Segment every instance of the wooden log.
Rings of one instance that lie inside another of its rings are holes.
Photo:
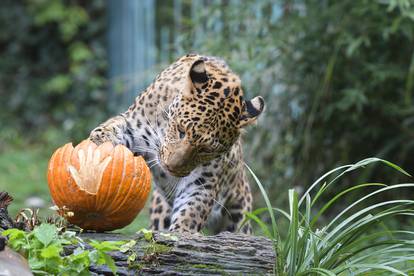
[[[137,243],[126,252],[115,251],[108,254],[113,258],[118,269],[116,275],[273,275],[274,267],[276,260],[272,242],[268,238],[224,232],[214,236],[210,236],[155,232],[145,239],[143,234],[128,236],[111,233],[84,233],[80,235],[83,239],[104,241],[133,240]],[[33,225],[24,222],[20,223],[14,221],[8,216],[7,207],[13,199],[5,192],[0,192],[0,230],[15,227],[27,231],[31,230]],[[91,275],[113,275],[111,270],[105,266],[90,266]],[[73,245],[65,247],[65,254],[71,254],[77,247]]]
[[[118,234],[90,233],[81,234],[82,238],[98,240],[134,240],[138,243],[127,253],[115,252],[110,253],[118,268],[117,275],[274,275],[275,255],[272,243],[268,238],[224,232],[214,236],[188,235],[155,232],[150,241],[144,239],[142,235],[126,236]],[[89,269],[95,275],[113,275],[107,266],[94,266]],[[135,260],[128,262],[128,256],[135,256]],[[75,248],[69,248],[68,254]]]

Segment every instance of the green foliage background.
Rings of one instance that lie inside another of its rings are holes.
[[[98,118],[103,119],[106,109],[106,63],[105,40],[106,22],[104,1],[66,1],[62,0],[50,1],[45,0],[25,1],[5,0],[0,11],[0,90],[2,101],[4,105],[0,112],[0,118],[1,124],[0,135],[4,140],[14,141],[22,135],[25,139],[46,140],[45,131],[55,126],[60,134],[65,133],[79,139],[85,135],[85,130],[92,128]],[[49,130],[51,136],[50,141],[55,138]]]
[[[183,53],[190,50],[224,57],[235,71],[239,73],[248,95],[263,95],[267,103],[266,113],[255,129],[249,131],[246,140],[247,162],[253,165],[254,170],[267,185],[274,198],[281,201],[287,198],[287,187],[305,187],[318,176],[336,166],[357,161],[370,156],[377,156],[395,162],[411,172],[413,167],[414,108],[413,104],[414,82],[414,2],[406,0],[374,1],[369,0],[353,1],[231,1],[203,7],[190,23],[190,31],[180,40],[190,42],[181,49]],[[388,170],[378,170],[374,168],[367,171],[359,180],[395,182],[397,175]]]
[[[193,1],[183,0],[181,18],[174,17],[173,1],[156,1],[156,29],[171,28],[170,46],[160,45],[161,40],[156,36],[159,54],[172,60],[188,52],[195,52],[223,57],[240,76],[248,98],[258,95],[264,96],[267,103],[266,112],[253,129],[249,129],[245,137],[246,161],[253,169],[269,191],[277,207],[286,204],[288,188],[294,187],[300,192],[322,173],[339,165],[355,162],[370,156],[375,156],[392,161],[412,173],[414,165],[414,108],[413,103],[414,81],[414,3],[410,0],[329,0]],[[56,0],[15,1],[5,0],[0,11],[0,92],[3,103],[0,114],[0,170],[5,171],[2,185],[13,186],[15,177],[7,178],[11,173],[8,155],[16,153],[9,148],[14,145],[22,152],[33,149],[33,145],[40,145],[42,151],[48,153],[55,147],[69,141],[77,141],[85,137],[95,125],[111,115],[107,102],[106,1]],[[369,180],[395,184],[397,176],[389,170],[372,167],[365,174],[348,178],[350,182]],[[37,176],[30,176],[37,184],[43,177],[44,171],[39,171]],[[48,154],[35,154],[43,157],[39,162],[45,168]],[[168,54],[161,53],[160,49],[169,50]],[[23,162],[33,166],[33,160]]]

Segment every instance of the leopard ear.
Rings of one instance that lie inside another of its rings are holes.
[[[244,102],[243,109],[239,119],[239,123],[238,125],[240,128],[253,124],[257,119],[264,109],[265,104],[264,100],[261,96],[257,96],[251,100],[247,101]]]
[[[208,76],[206,70],[204,61],[201,59],[199,59],[192,64],[190,71],[190,78],[193,84],[196,86],[203,84],[208,81]]]

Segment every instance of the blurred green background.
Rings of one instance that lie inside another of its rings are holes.
[[[141,89],[145,88],[162,68],[182,55],[191,52],[222,57],[241,78],[247,97],[262,95],[267,103],[266,111],[257,124],[245,136],[245,159],[266,186],[275,206],[285,208],[288,189],[293,187],[300,193],[321,174],[335,167],[373,156],[389,160],[414,173],[414,3],[410,0],[388,0],[296,1],[186,0],[163,1],[159,0],[123,1],[42,0],[20,1],[4,0],[0,8],[0,93],[2,105],[0,112],[0,189],[10,192],[16,199],[10,210],[13,215],[22,207],[41,207],[44,214],[50,203],[46,180],[47,161],[55,148],[69,141],[77,142],[87,137],[91,129],[110,116],[126,109]],[[340,183],[344,186],[365,181],[392,183],[409,180],[385,168],[369,167],[363,174],[353,175]],[[135,222],[124,231],[129,232],[147,224],[147,214],[143,211]],[[255,192],[256,206],[262,206],[261,195]],[[393,196],[413,196],[389,194]]]

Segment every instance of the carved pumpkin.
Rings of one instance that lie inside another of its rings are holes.
[[[150,191],[151,175],[148,167],[142,157],[134,157],[131,151],[121,145],[113,146],[109,141],[98,146],[89,140],[85,140],[74,148],[70,142],[55,151],[49,162],[47,178],[50,192],[54,202],[60,210],[70,211],[71,215],[66,217],[70,222],[84,229],[100,231],[107,231],[121,228],[131,223],[138,213],[144,206]]]

